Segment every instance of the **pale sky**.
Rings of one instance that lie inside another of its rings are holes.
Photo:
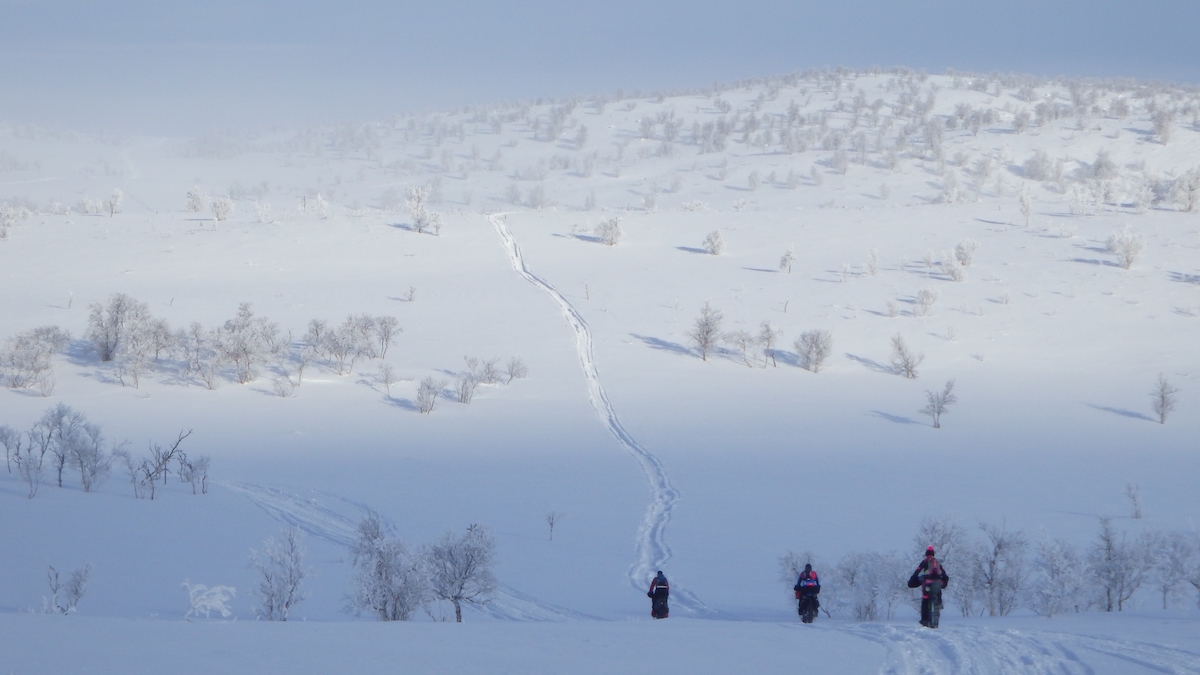
[[[187,4],[164,0],[0,0],[0,120],[121,133],[191,133],[219,127],[249,128],[383,117],[389,113],[547,96],[681,88],[824,66],[902,65],[939,74],[947,69],[1100,77],[1132,77],[1200,84],[1200,0],[1016,0],[984,3],[973,0],[720,1],[664,2],[630,0],[498,3],[481,0],[439,0],[435,2],[224,0]]]

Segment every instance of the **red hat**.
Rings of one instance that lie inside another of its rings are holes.
[[[926,556],[933,556],[935,551],[933,546],[929,546],[926,551]]]

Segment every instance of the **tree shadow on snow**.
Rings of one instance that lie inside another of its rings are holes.
[[[870,414],[896,424],[921,425],[922,423],[906,417],[895,415],[881,411],[876,410],[872,410]]]
[[[654,349],[671,352],[681,355],[694,356],[694,352],[689,348],[683,345],[658,338],[630,333],[631,336],[641,341],[648,346]]]
[[[894,374],[896,373],[895,369],[870,359],[858,356],[850,353],[846,353],[846,357],[851,360],[855,361],[865,366],[872,371],[888,374]]]
[[[1200,275],[1190,274],[1184,274],[1176,272],[1172,272],[1168,274],[1172,282],[1175,282],[1191,284],[1200,284]]]
[[[1071,262],[1113,267],[1121,267],[1116,263],[1111,261],[1091,259],[1081,258],[1072,258]]]
[[[763,268],[743,267],[742,269],[749,271],[761,272],[766,273],[770,273],[774,274],[778,273],[778,270],[767,269]]]
[[[414,402],[408,399],[385,396],[385,402],[393,406],[407,411],[416,412],[421,412]]]
[[[1126,417],[1153,422],[1159,421],[1148,415],[1134,411],[1125,409],[1099,405],[1088,403],[1084,403],[1089,407],[1094,409],[1119,415]]]
[[[703,254],[707,255],[709,251],[699,248],[683,246],[679,246],[675,249],[687,252],[697,254]]]

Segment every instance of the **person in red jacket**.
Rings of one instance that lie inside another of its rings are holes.
[[[652,616],[656,619],[663,619],[668,617],[669,611],[668,605],[669,589],[668,581],[662,571],[660,570],[652,581],[647,594],[652,600]]]
[[[818,575],[812,568],[812,564],[806,564],[804,570],[800,574],[794,589],[798,603],[798,611],[804,623],[811,623],[816,616],[819,603],[817,596],[820,591],[820,585]]]
[[[938,627],[942,602],[942,590],[948,585],[949,577],[944,568],[936,558],[933,546],[928,546],[924,560],[919,564],[908,582],[909,587],[914,588],[920,587],[922,591],[921,614],[920,625],[934,629]]]

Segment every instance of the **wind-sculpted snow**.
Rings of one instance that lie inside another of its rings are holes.
[[[554,286],[531,271],[526,265],[520,250],[501,215],[489,215],[489,220],[501,238],[515,271],[554,299],[575,334],[576,347],[588,386],[590,401],[598,416],[621,445],[638,461],[650,484],[651,500],[637,534],[635,560],[628,572],[631,585],[640,590],[645,588],[657,569],[661,569],[671,556],[671,550],[665,541],[664,532],[680,493],[672,487],[666,471],[660,460],[637,442],[622,425],[601,383],[592,348],[592,338],[586,322],[578,312]],[[709,616],[717,614],[693,594],[676,586],[672,593],[674,604],[692,616]]]
[[[1059,633],[998,630],[975,627],[942,627],[937,630],[886,624],[853,624],[844,628],[836,628],[882,645],[887,650],[887,660],[880,672],[886,675],[990,675],[996,673],[1019,673],[1031,675],[1095,675],[1108,669],[1097,669],[1101,662],[1110,663],[1121,673],[1163,673],[1173,675],[1194,675],[1200,672],[1200,654],[1168,646]]]
[[[351,547],[357,532],[357,522],[322,503],[322,498],[338,500],[351,506],[362,515],[370,512],[371,508],[336,495],[322,494],[318,497],[305,498],[277,488],[243,483],[222,483],[218,486],[233,492],[245,496],[275,519],[298,528],[308,534],[341,546]],[[487,604],[475,608],[495,619],[514,621],[541,621],[594,620],[598,618],[539,601],[510,587],[501,585]]]

